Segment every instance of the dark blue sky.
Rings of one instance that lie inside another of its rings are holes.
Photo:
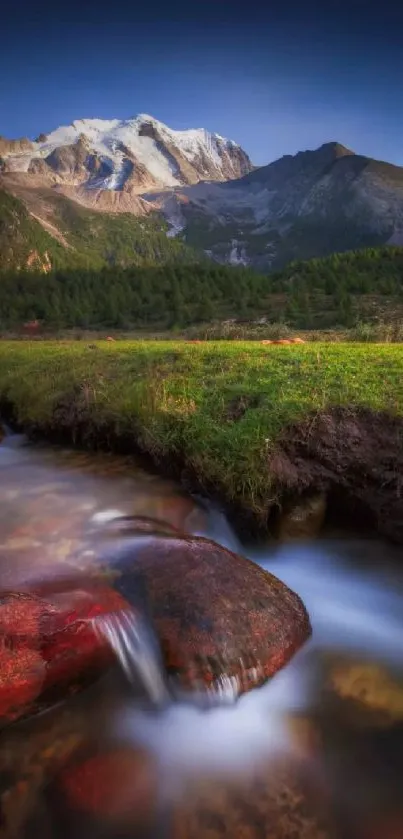
[[[147,111],[174,128],[204,127],[239,141],[257,164],[335,139],[359,152],[403,165],[403,10],[387,1],[375,6],[359,0],[332,0],[267,3],[264,12],[254,0],[219,0],[185,4],[177,0],[127,5],[119,1],[80,2],[14,2],[14,8],[3,9],[0,27],[0,135],[31,137],[81,117],[124,118]]]

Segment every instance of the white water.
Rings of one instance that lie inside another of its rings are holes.
[[[275,759],[281,754],[298,755],[299,746],[294,737],[290,723],[294,715],[309,711],[320,698],[312,683],[317,663],[323,653],[330,652],[357,657],[359,661],[377,662],[403,669],[403,572],[393,564],[393,559],[402,559],[401,550],[373,541],[340,539],[306,545],[291,545],[248,551],[249,555],[263,567],[274,573],[301,595],[309,611],[313,629],[312,638],[286,668],[275,676],[266,686],[243,697],[231,707],[212,707],[208,713],[188,704],[171,706],[162,716],[153,716],[128,706],[115,723],[115,733],[124,740],[146,745],[159,760],[168,790],[178,790],[193,775],[200,773],[233,775],[244,774],[260,764]],[[223,542],[233,547],[237,539],[229,539],[227,531]],[[357,567],[354,561],[356,552],[361,555],[362,565]],[[373,565],[378,555],[380,563]]]
[[[96,631],[105,638],[112,648],[129,682],[136,685],[139,680],[151,702],[156,705],[164,705],[169,701],[170,697],[164,678],[156,644],[146,623],[133,611],[126,611],[122,610],[118,613],[111,613],[99,616],[93,621]]]
[[[401,676],[403,672],[403,550],[374,539],[348,536],[325,538],[308,544],[268,545],[259,548],[242,546],[223,515],[211,509],[207,511],[183,498],[177,487],[118,459],[25,447],[22,440],[11,439],[0,450],[0,558],[14,571],[28,573],[46,561],[47,573],[63,566],[64,559],[72,550],[83,568],[88,555],[92,559],[108,522],[118,515],[148,515],[178,525],[178,518],[190,532],[206,535],[235,551],[242,552],[280,578],[301,596],[310,614],[313,630],[312,639],[271,682],[234,703],[207,708],[195,697],[194,703],[182,701],[170,703],[155,647],[144,626],[127,615],[121,624],[112,617],[99,626],[118,654],[129,680],[140,677],[152,701],[150,711],[124,696],[116,712],[109,717],[109,734],[134,747],[145,746],[158,764],[161,797],[179,799],[190,778],[207,775],[218,780],[241,775],[249,777],[256,767],[276,761],[280,754],[301,760],[301,748],[292,723],[301,714],[309,720],[322,705],[322,684],[317,678],[325,655],[336,653],[345,661],[373,662]],[[360,794],[371,800],[372,785],[390,787],[391,773],[390,764],[381,757],[376,778],[372,768],[360,768]],[[340,738],[338,758],[344,791],[356,789],[357,779],[349,764],[354,742],[354,730],[348,748]],[[332,760],[331,746],[323,746],[323,759]],[[308,762],[306,772],[323,772]],[[334,721],[335,740],[338,744],[338,722]],[[386,832],[375,839],[390,839]],[[88,535],[95,541],[88,546]]]

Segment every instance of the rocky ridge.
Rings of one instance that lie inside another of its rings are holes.
[[[89,190],[128,191],[138,195],[146,190],[194,184],[202,180],[228,180],[247,174],[253,168],[248,156],[236,143],[203,129],[175,131],[148,115],[142,114],[130,120],[107,120],[89,119],[77,120],[70,125],[60,127],[48,135],[41,135],[34,143],[27,140],[0,140],[0,152],[5,173],[23,173],[42,176],[53,186],[84,186]]]
[[[60,241],[64,233],[54,219],[53,204],[60,194],[85,207],[111,214],[128,213],[139,217],[160,213],[168,224],[168,238],[177,238],[221,264],[252,266],[263,271],[279,268],[291,260],[323,256],[333,252],[403,242],[403,168],[357,154],[339,143],[329,142],[316,149],[285,156],[263,167],[255,168],[241,147],[232,141],[198,128],[176,132],[149,115],[143,114],[128,120],[77,120],[35,140],[0,140],[0,187],[24,201],[29,211],[44,226],[54,224],[56,231],[45,228]]]

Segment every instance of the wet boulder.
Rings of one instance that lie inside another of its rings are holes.
[[[114,653],[107,640],[97,629],[97,619],[104,615],[127,609],[128,605],[119,593],[107,586],[101,585],[79,586],[66,589],[62,584],[54,582],[50,585],[36,587],[36,591],[6,592],[0,595],[0,632],[2,639],[0,650],[0,726],[48,707],[85,687],[106,671],[114,659]]]
[[[249,560],[232,552],[205,538],[178,536],[143,535],[116,546],[101,558],[106,575],[111,575],[115,587],[153,626],[160,643],[165,670],[179,689],[209,691],[236,696],[262,684],[282,667],[309,637],[311,630],[308,615],[300,598],[278,579]]]
[[[202,529],[205,524],[205,517],[202,511],[189,496],[175,492],[164,494],[149,490],[144,495],[138,494],[134,500],[134,511],[136,517],[151,517],[157,520],[168,523],[181,532],[189,532],[189,522]]]
[[[110,537],[114,538],[136,536],[147,534],[156,535],[168,535],[180,534],[178,528],[166,521],[148,516],[141,516],[121,515],[114,518],[106,524],[102,532],[103,539]]]

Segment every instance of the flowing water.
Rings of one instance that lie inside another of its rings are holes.
[[[98,749],[104,740],[131,754],[127,770],[116,769],[120,805],[127,782],[131,816],[102,823],[99,836],[163,836],[184,839],[227,837],[245,839],[309,839],[398,839],[403,831],[403,550],[368,535],[334,532],[312,542],[242,546],[222,513],[185,495],[176,484],[149,473],[128,459],[28,444],[23,437],[9,435],[0,447],[0,589],[16,588],[20,580],[61,578],[74,567],[81,573],[93,563],[101,544],[119,544],[131,534],[112,526],[118,517],[149,517],[210,538],[245,555],[278,576],[302,597],[311,616],[313,638],[270,683],[233,704],[223,703],[209,708],[195,701],[170,702],[156,649],[146,627],[127,614],[103,619],[97,626],[116,651],[129,682],[139,675],[149,701],[137,702],[126,682],[114,677],[49,713],[18,724],[0,734],[0,831],[8,837],[95,835],[85,818],[76,820],[53,800],[51,777],[85,739]],[[104,795],[112,799],[115,794],[109,779]]]

